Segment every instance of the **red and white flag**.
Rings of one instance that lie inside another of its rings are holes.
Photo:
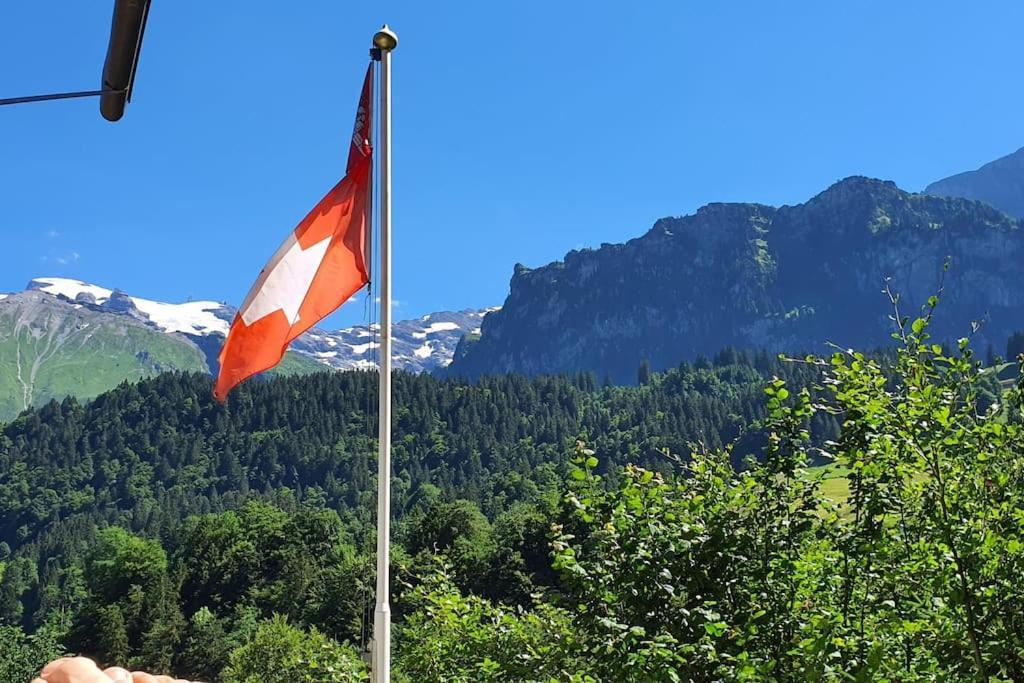
[[[335,310],[369,281],[367,255],[372,149],[370,145],[371,72],[368,68],[359,103],[345,177],[326,195],[289,235],[264,268],[236,315],[220,355],[220,369],[213,395],[223,403],[232,388],[249,377],[273,367],[282,359],[290,342]]]

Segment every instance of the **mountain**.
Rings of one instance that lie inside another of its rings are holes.
[[[492,309],[433,313],[414,319],[394,322],[392,328],[394,365],[409,372],[430,372],[446,367],[450,362],[460,339],[466,334],[478,334],[483,316]],[[315,328],[296,340],[292,347],[295,351],[337,369],[360,369],[376,367],[379,344],[379,326],[375,322],[371,328],[363,326],[345,328],[332,332]]]
[[[1013,153],[984,165],[979,169],[958,174],[932,183],[925,188],[926,193],[940,196],[961,197],[983,201],[1013,216],[1024,219],[1024,147]]]
[[[234,307],[213,301],[194,301],[172,304],[130,296],[121,291],[66,278],[38,278],[31,281],[24,292],[0,295],[0,422],[28,407],[71,394],[86,400],[127,380],[134,380],[171,370],[216,372],[218,354],[235,312]],[[447,365],[462,334],[478,330],[485,311],[437,312],[416,319],[394,323],[395,367],[415,372],[436,370]],[[297,341],[273,374],[305,374],[329,368],[343,369],[375,366],[378,331],[354,326],[333,332],[314,328]]]
[[[122,292],[66,278],[37,278],[29,282],[28,289],[47,293],[68,301],[93,305],[147,322],[153,327],[165,332],[182,334],[207,351],[210,370],[215,370],[222,340],[227,333],[236,309],[228,304],[211,301],[197,301],[180,304],[170,304],[127,296]],[[416,319],[396,321],[392,330],[395,366],[410,372],[432,371],[446,366],[450,361],[460,338],[467,333],[478,333],[482,316],[493,309],[475,310],[470,309],[456,312],[434,312]],[[355,326],[333,331],[313,328],[293,343],[292,350],[323,365],[338,369],[362,369],[375,366],[379,344],[379,325]]]
[[[688,217],[660,219],[647,234],[627,242],[567,253],[565,259],[533,270],[517,264],[504,305],[484,318],[480,338],[467,338],[457,351],[449,372],[470,377],[515,371],[530,374],[591,370],[619,381],[636,382],[639,364],[646,359],[654,369],[668,367],[729,346],[777,351],[823,351],[827,341],[866,349],[890,342],[892,309],[882,292],[887,276],[901,297],[901,311],[911,316],[939,288],[944,258],[952,257],[935,333],[938,338],[955,338],[970,333],[972,321],[985,320],[975,339],[1001,348],[1012,330],[1024,328],[1024,299],[1021,295],[1021,276],[1024,272],[1024,232],[1021,222],[981,202],[908,193],[885,181],[853,176],[837,183],[802,205],[776,207],[754,204],[711,203]]]
[[[168,370],[207,371],[203,351],[180,334],[167,334],[130,315],[115,315],[84,304],[72,304],[38,291],[27,291],[0,298],[0,420],[11,417],[26,408],[73,393],[82,398],[91,398],[126,380],[135,380]]]

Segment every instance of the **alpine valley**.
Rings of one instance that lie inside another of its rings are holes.
[[[1024,327],[1024,298],[1019,296],[1024,260],[1023,221],[977,200],[908,193],[891,182],[856,176],[839,181],[802,205],[775,207],[756,204],[709,204],[688,217],[659,219],[644,236],[623,244],[569,252],[564,259],[535,269],[516,264],[508,297],[501,308],[436,312],[394,325],[395,363],[402,370],[472,377],[513,372],[531,375],[586,371],[618,383],[634,383],[641,363],[658,371],[727,348],[794,352],[823,350],[827,343],[868,349],[888,344],[893,310],[884,292],[887,282],[908,315],[944,286],[937,336],[947,341],[974,332],[976,348],[1003,349],[1010,334]],[[213,373],[234,309],[217,301],[158,302],[70,279],[38,278],[23,292],[0,296],[0,421],[28,408],[70,394],[86,400],[123,382],[174,370]],[[292,374],[375,367],[378,330],[364,326],[332,331],[313,329],[298,339],[275,374]],[[1012,163],[1019,153],[984,167],[1005,188],[1024,182],[1024,174]],[[936,193],[957,189],[944,180],[929,186]]]
[[[122,383],[168,371],[216,372],[219,351],[235,311],[231,306],[213,301],[194,301],[172,304],[130,296],[121,291],[66,278],[38,278],[31,281],[24,292],[0,295],[0,422],[27,408],[69,395],[87,400]],[[411,372],[431,371],[448,364],[463,333],[478,331],[484,311],[439,312],[394,324],[396,366]],[[271,374],[304,374],[323,370],[373,367],[377,346],[377,329],[364,326],[330,331],[314,328],[297,340],[283,362]]]
[[[1024,260],[1023,221],[979,200],[903,191],[888,181],[850,176],[801,205],[776,207],[754,204],[708,204],[689,217],[659,219],[648,233],[628,242],[569,252],[563,260],[534,269],[516,264],[507,299],[501,308],[434,313],[394,324],[396,366],[405,370],[473,377],[514,372],[530,375],[588,371],[617,383],[635,383],[641,363],[660,370],[729,348],[775,352],[823,351],[830,342],[844,347],[875,348],[890,342],[892,306],[883,291],[887,285],[899,296],[903,314],[912,314],[943,286],[942,314],[933,333],[945,341],[973,333],[976,348],[1003,349],[1010,334],[1024,327],[1024,302],[1019,293]],[[220,347],[235,311],[231,306],[210,300],[171,304],[130,296],[121,291],[65,278],[36,278],[23,292],[0,296],[0,421],[24,409],[69,394],[85,400],[121,383],[169,370],[215,372]],[[314,328],[297,340],[275,374],[302,374],[326,369],[361,369],[375,366],[378,329],[363,326],[331,331]],[[1013,209],[1014,188],[1024,184],[1017,153],[957,178],[972,179],[970,195],[988,197],[1003,187],[1001,205]],[[960,187],[949,179],[929,185],[929,192],[953,193]]]
[[[662,219],[642,238],[581,252],[535,270],[518,265],[502,309],[433,314],[395,325],[397,372],[393,385],[392,494],[396,681],[653,681],[1024,680],[1024,532],[1020,512],[1024,507],[1024,306],[1019,295],[1024,241],[1021,221],[981,201],[904,192],[889,182],[853,176],[795,207],[713,203],[686,217]],[[0,450],[0,683],[31,681],[45,663],[65,653],[215,683],[362,683],[374,604],[378,391],[373,371],[376,329],[312,330],[298,341],[272,381],[250,381],[216,403],[209,378],[234,309],[215,300],[167,304],[70,279],[40,278],[19,294],[0,295],[0,390]],[[897,342],[886,285],[908,319]],[[771,354],[775,350],[824,352],[798,363]],[[857,352],[832,352],[828,340]],[[962,345],[935,343],[971,335]]]

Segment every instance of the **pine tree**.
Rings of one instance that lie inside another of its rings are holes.
[[[116,603],[101,607],[98,611],[94,631],[97,647],[96,657],[108,666],[126,666],[129,661],[129,642],[124,618],[120,608]]]
[[[638,372],[638,384],[641,386],[645,386],[651,383],[651,371],[649,361],[645,359],[641,361]]]
[[[1012,334],[1007,343],[1007,350],[1006,359],[1009,361],[1013,361],[1017,359],[1019,355],[1024,354],[1024,331],[1020,331]]]

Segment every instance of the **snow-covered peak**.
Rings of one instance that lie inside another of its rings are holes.
[[[394,361],[395,366],[411,372],[432,371],[447,366],[452,360],[455,348],[463,335],[479,329],[481,318],[492,309],[432,313],[416,319],[395,322],[392,329]],[[364,325],[331,331],[314,328],[294,342],[293,349],[332,367],[343,369],[376,368],[379,355],[379,326],[375,324],[369,327]]]
[[[120,291],[68,278],[44,277],[31,280],[27,289],[42,292],[69,302],[76,307],[90,306],[112,314],[131,316],[167,333],[182,333],[198,337],[227,336],[234,311],[231,307],[213,301],[192,301],[174,304],[130,296]],[[416,319],[395,322],[392,330],[394,362],[396,367],[413,372],[430,371],[447,366],[451,361],[456,347],[463,334],[479,332],[481,319],[496,308],[431,313]],[[364,369],[377,367],[380,343],[380,325],[376,323],[331,331],[313,328],[293,342],[292,349],[329,367],[340,369]],[[213,346],[219,348],[220,342],[216,341]]]
[[[73,279],[66,278],[45,277],[32,279],[26,289],[41,291],[54,296],[63,296],[73,301],[78,300],[80,295],[90,295],[96,304],[103,304],[113,295],[113,290],[108,289]]]
[[[128,297],[138,311],[156,327],[165,332],[204,336],[212,334],[226,335],[229,328],[225,305],[212,301],[194,301],[178,304],[171,304],[135,297]],[[81,303],[89,303],[101,306],[108,303],[114,295],[114,290],[68,278],[34,278],[29,284],[28,288]]]

